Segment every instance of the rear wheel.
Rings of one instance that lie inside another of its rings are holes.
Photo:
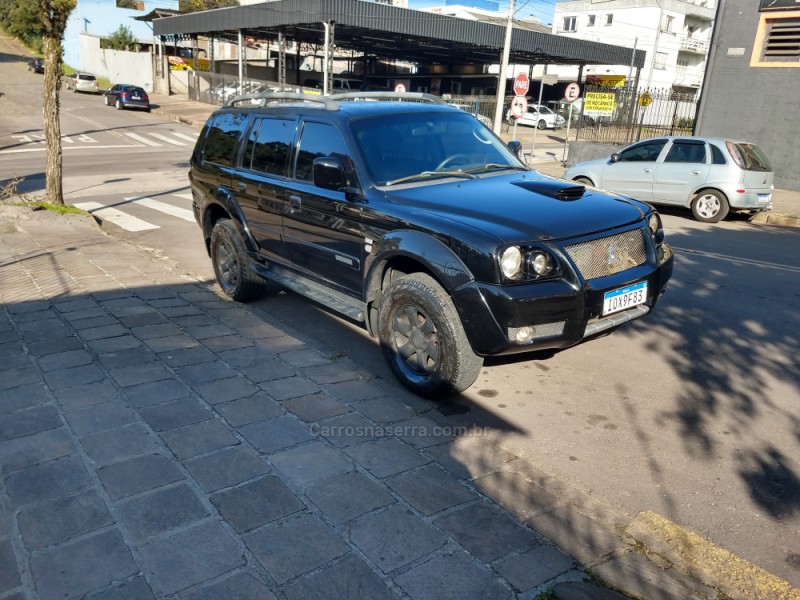
[[[378,310],[378,335],[384,356],[393,372],[408,389],[424,397],[443,397],[466,390],[477,379],[484,360],[473,352],[458,315],[448,294],[431,276],[420,273],[399,277],[385,291]]]
[[[260,296],[264,290],[263,281],[249,268],[250,261],[245,244],[233,222],[229,219],[221,219],[216,222],[212,231],[210,246],[210,254],[217,281],[224,293],[232,299],[239,302],[246,302]]]
[[[123,110],[124,106],[122,102],[118,98],[115,103],[115,106],[117,110]]]
[[[694,216],[698,221],[710,223],[716,223],[724,219],[727,215],[729,211],[729,205],[725,196],[721,193],[715,190],[702,190],[692,199],[691,208]]]
[[[547,125],[545,121],[546,120],[540,120],[538,123],[538,129],[542,130],[546,129]]]

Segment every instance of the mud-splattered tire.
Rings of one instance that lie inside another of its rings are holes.
[[[378,335],[384,356],[393,372],[407,388],[424,397],[439,398],[463,391],[472,385],[479,375],[484,360],[474,353],[464,331],[458,314],[448,294],[433,278],[425,274],[417,273],[398,278],[385,291],[378,310]]]

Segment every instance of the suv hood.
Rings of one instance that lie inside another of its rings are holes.
[[[571,182],[549,178],[531,172],[524,174],[496,175],[470,180],[461,179],[403,187],[399,189],[383,188],[388,200],[399,205],[435,213],[444,218],[454,220],[491,234],[507,243],[568,238],[627,225],[642,220],[647,206],[633,200],[587,188],[583,194],[576,193],[581,186]],[[555,192],[567,188],[573,193],[559,194]],[[563,200],[556,196],[567,196]]]

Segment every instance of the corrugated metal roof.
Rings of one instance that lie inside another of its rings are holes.
[[[240,29],[245,36],[274,37],[281,31],[289,41],[322,44],[324,37],[323,22],[333,22],[337,47],[389,58],[398,58],[415,62],[437,62],[445,64],[474,64],[497,63],[504,43],[505,25],[468,20],[359,0],[276,0],[254,5],[218,9],[153,20],[154,35],[182,37],[213,35],[217,37],[235,37]],[[512,36],[510,62],[520,64],[631,64],[632,49],[519,28],[514,28]],[[646,52],[637,49],[632,65],[642,68]]]

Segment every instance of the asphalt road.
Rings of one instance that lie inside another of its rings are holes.
[[[456,422],[487,426],[487,440],[518,454],[555,478],[590,492],[598,499],[632,513],[651,509],[800,587],[800,371],[797,358],[800,338],[800,230],[730,221],[715,225],[697,224],[687,213],[665,214],[667,239],[676,250],[675,275],[655,313],[601,338],[555,354],[488,361],[475,386],[440,409]],[[189,206],[186,169],[194,130],[151,114],[115,111],[95,95],[62,94],[66,198],[73,203],[94,202],[138,219],[152,227],[131,231],[105,221],[107,232],[136,243],[198,278],[212,277],[196,224],[184,218]],[[41,141],[41,76],[27,72],[24,63],[2,56],[0,72],[0,120],[0,178],[24,177],[23,187],[31,196],[41,192],[44,151]],[[375,343],[360,329],[288,293],[259,301],[259,306],[334,354],[345,354],[387,381],[392,379]]]

